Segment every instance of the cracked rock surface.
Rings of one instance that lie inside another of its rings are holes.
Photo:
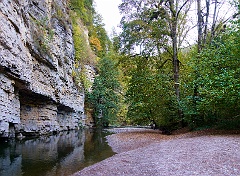
[[[0,3],[0,97],[0,138],[13,138],[19,135],[30,136],[48,134],[52,134],[60,131],[78,129],[85,121],[84,102],[85,94],[80,83],[75,82],[73,76],[75,51],[74,46],[72,27],[68,0],[44,0],[40,1],[30,0],[1,0]],[[94,78],[94,67],[85,65],[88,79],[93,82]]]

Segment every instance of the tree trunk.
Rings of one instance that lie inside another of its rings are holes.
[[[175,86],[175,90],[177,101],[181,100],[180,99],[179,79],[179,62],[178,57],[177,34],[177,23],[178,21],[177,12],[174,5],[174,1],[173,0],[169,0],[171,15],[171,21],[170,28],[172,44],[173,58],[172,57],[173,67],[173,75]]]
[[[216,0],[215,1],[214,12],[213,17],[213,21],[211,31],[210,43],[211,43],[213,38],[214,38],[215,34],[216,19],[217,17],[217,5],[218,1]]]
[[[174,75],[175,91],[178,102],[180,100],[180,96],[179,81],[179,62],[178,58],[177,43],[177,21],[175,20],[172,25],[172,39],[173,55],[173,71]]]
[[[172,52],[173,71],[174,87],[175,89],[176,99],[179,104],[180,100],[180,88],[179,79],[180,71],[179,66],[180,68],[180,63],[178,59],[178,41],[177,36],[178,38],[177,30],[178,20],[180,11],[181,10],[177,11],[177,0],[175,5],[173,0],[169,0],[170,9],[171,13],[171,17],[170,22],[171,22],[170,29],[172,44],[172,48],[173,54]],[[181,120],[181,124],[183,127],[183,112],[180,106],[178,108],[178,115]]]
[[[197,25],[198,29],[198,52],[199,54],[202,49],[202,34],[203,20],[201,8],[201,0],[197,0],[197,11],[198,21]]]
[[[204,30],[203,38],[202,45],[205,46],[206,44],[207,34],[208,30],[207,32],[208,26],[209,13],[210,5],[210,0],[206,0],[206,13],[205,17]]]

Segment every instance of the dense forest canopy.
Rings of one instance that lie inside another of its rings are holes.
[[[93,1],[82,1],[78,6],[86,8],[81,12],[76,11],[88,27],[90,44],[95,56],[99,57],[97,65],[98,75],[94,83],[92,92],[87,92],[88,98],[86,103],[91,110],[97,124],[101,126],[116,125],[147,125],[153,122],[159,128],[168,131],[187,126],[193,129],[200,127],[239,128],[240,122],[240,92],[239,21],[240,8],[239,1],[233,0],[229,1],[193,0],[123,0],[119,7],[122,16],[121,25],[122,30],[121,34],[115,34],[111,41],[107,36],[101,16],[94,11]],[[77,1],[72,0],[73,11]]]

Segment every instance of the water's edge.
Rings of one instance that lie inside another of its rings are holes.
[[[51,136],[42,136],[38,138],[27,140],[24,139],[20,141],[18,140],[12,140],[8,142],[1,141],[0,150],[0,176],[7,176],[11,175],[18,176],[47,176],[70,175],[81,170],[86,167],[101,161],[115,154],[112,149],[108,144],[105,137],[111,133],[105,130],[85,129],[86,130],[72,131],[62,132],[58,134]]]

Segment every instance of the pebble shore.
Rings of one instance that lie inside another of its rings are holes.
[[[109,131],[116,133],[107,137],[108,143],[117,154],[105,160],[88,167],[74,174],[74,176],[137,176],[141,175],[150,176],[167,176],[171,175],[178,176],[191,176],[195,175],[202,176],[240,176],[240,134],[227,134],[216,131],[209,131],[191,132],[182,134],[162,135],[160,131],[156,130],[137,128],[116,128]]]

